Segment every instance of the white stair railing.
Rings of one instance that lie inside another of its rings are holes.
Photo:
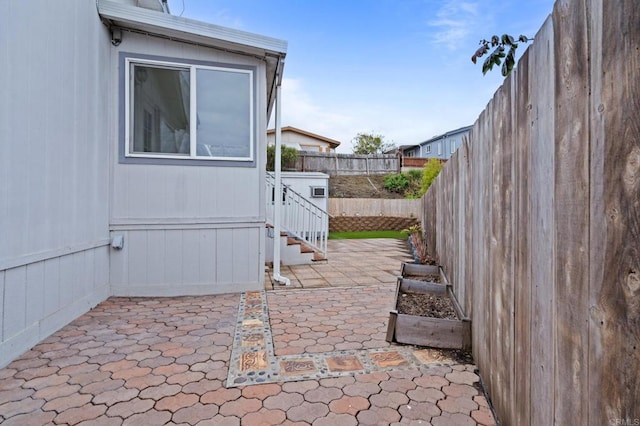
[[[283,184],[283,203],[281,223],[283,230],[290,236],[299,239],[322,255],[326,258],[327,252],[327,245],[329,214],[325,211],[288,186]],[[274,216],[275,188],[275,179],[272,173],[266,173],[266,184],[267,221],[273,223]]]

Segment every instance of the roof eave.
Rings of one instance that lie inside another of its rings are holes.
[[[244,53],[262,56],[266,55],[285,56],[287,49],[287,41],[199,21],[185,18],[109,0],[97,0],[98,12],[102,19],[107,20],[118,26],[125,28],[130,28],[149,33],[208,46],[227,49]]]
[[[195,20],[180,17],[156,11],[108,0],[97,0],[97,7],[100,18],[108,24],[175,40],[204,46],[259,58],[265,61],[267,82],[267,112],[269,117],[275,101],[275,87],[281,83],[287,47],[287,41]]]

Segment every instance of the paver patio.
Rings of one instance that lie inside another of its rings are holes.
[[[245,425],[294,424],[332,425],[407,424],[458,425],[495,424],[479,385],[474,364],[455,361],[441,351],[388,344],[384,339],[387,315],[393,301],[395,278],[406,252],[395,240],[355,240],[351,251],[347,240],[336,243],[328,264],[290,268],[298,279],[297,287],[265,292],[209,296],[158,298],[111,298],[51,336],[0,371],[0,422],[4,425],[85,424],[89,425],[132,424]],[[279,364],[275,367],[283,377],[260,384],[227,383],[230,373],[264,372],[270,367],[259,357],[251,357],[250,370],[243,370],[235,357],[247,352],[258,353],[271,340],[273,354],[266,362],[315,359],[323,365],[304,362]],[[304,276],[318,270],[348,276],[349,269],[358,269],[363,283],[348,284],[336,283],[330,275],[319,274],[328,284],[322,288],[306,288]],[[257,317],[257,306],[266,317]],[[256,328],[258,318],[267,318]],[[373,246],[378,252],[365,253]],[[306,374],[312,379],[300,380]]]

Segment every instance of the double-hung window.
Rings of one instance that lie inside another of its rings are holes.
[[[125,126],[124,145],[125,157],[139,158],[243,161],[250,162],[254,160],[254,78],[252,69],[177,63],[153,60],[125,58]]]

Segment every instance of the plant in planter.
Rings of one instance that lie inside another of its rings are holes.
[[[420,225],[414,225],[409,228],[402,231],[409,234],[409,242],[411,246],[414,257],[417,263],[431,265],[435,265],[436,263],[434,259],[428,254],[428,250],[426,240],[423,236],[422,229]]]

